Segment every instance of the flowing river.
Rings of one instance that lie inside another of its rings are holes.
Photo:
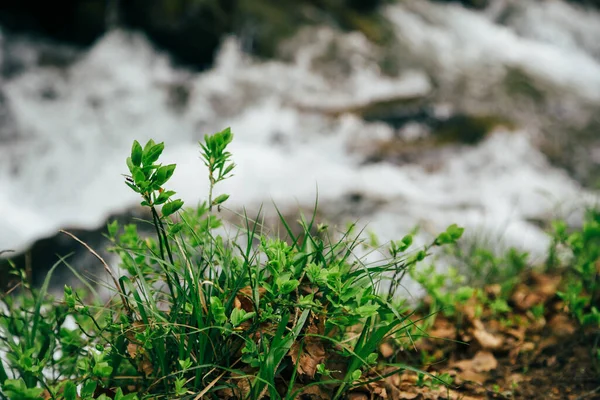
[[[486,237],[496,245],[521,247],[540,257],[549,245],[543,222],[563,216],[576,223],[583,205],[597,203],[595,172],[600,166],[600,131],[593,131],[600,107],[600,14],[558,1],[497,2],[483,13],[453,5],[408,0],[384,9],[400,41],[394,51],[395,73],[382,74],[377,50],[360,33],[338,33],[325,28],[308,28],[288,43],[289,55],[285,60],[258,61],[244,54],[242,41],[226,37],[213,67],[201,73],[174,65],[167,54],[154,48],[142,34],[116,28],[85,51],[13,34],[2,34],[0,105],[0,249],[23,250],[40,238],[55,234],[59,228],[98,229],[108,217],[136,207],[140,200],[124,185],[125,159],[134,139],[165,141],[164,161],[178,164],[171,186],[189,205],[207,197],[207,174],[199,157],[198,139],[229,126],[236,136],[230,150],[237,165],[235,175],[217,190],[231,195],[228,208],[255,210],[274,201],[281,210],[311,209],[318,194],[322,216],[337,222],[356,220],[378,234],[381,242],[401,237],[418,224],[424,234],[440,231],[453,222],[467,227],[472,237]],[[431,119],[442,120],[458,115],[503,115],[480,139],[468,144],[457,141],[433,142]],[[406,104],[385,117],[369,117],[374,106]]]

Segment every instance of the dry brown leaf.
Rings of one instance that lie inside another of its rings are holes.
[[[526,328],[524,326],[520,326],[516,329],[509,329],[505,331],[508,334],[520,341],[524,340],[526,332]]]
[[[294,398],[297,400],[330,400],[330,396],[325,392],[318,385],[306,387]]]
[[[302,342],[302,349],[298,341],[294,342],[288,353],[291,358],[293,363],[298,365],[298,373],[313,378],[316,372],[317,366],[325,360],[326,356],[325,348],[321,339],[313,336],[306,336]],[[319,333],[319,327],[315,323],[315,319],[313,318],[306,330],[306,334],[315,334]]]
[[[153,366],[147,356],[145,356],[143,360],[138,364],[138,369],[139,371],[144,373],[146,377],[150,376],[153,372]]]
[[[457,332],[455,324],[450,322],[445,319],[441,318],[437,318],[433,327],[429,332],[429,336],[433,338],[446,339],[455,340],[457,336]]]
[[[239,290],[234,300],[234,307],[239,308],[237,309],[242,309],[247,312],[251,312],[254,311],[253,290],[249,285]],[[263,298],[262,297],[267,290],[262,287],[258,289],[259,298]]]
[[[348,400],[369,400],[369,396],[365,393],[361,392],[352,392],[347,395]]]
[[[503,339],[488,332],[485,328],[483,324],[480,320],[477,319],[473,321],[472,335],[484,349],[499,349],[503,342]]]
[[[460,360],[454,363],[453,366],[458,368],[464,372],[469,371],[478,372],[487,372],[497,368],[498,364],[496,359],[492,353],[487,351],[480,351],[476,353],[473,359]]]
[[[530,309],[535,305],[543,303],[544,299],[542,295],[537,293],[532,293],[531,289],[525,284],[519,284],[515,289],[511,297],[512,302],[516,308],[522,311],[526,311]]]
[[[479,372],[487,372],[496,369],[498,365],[498,362],[492,353],[487,351],[478,351],[472,361],[472,367],[474,371]]]
[[[395,351],[393,346],[389,343],[385,342],[380,345],[379,350],[383,358],[388,358],[394,355]]]
[[[494,298],[500,297],[502,289],[500,284],[492,284],[485,287],[485,292],[490,296]]]
[[[479,373],[472,370],[466,370],[459,373],[458,376],[461,380],[459,382],[458,378],[456,383],[467,381],[475,382],[479,384],[484,384],[488,378],[488,375],[484,373]]]
[[[403,391],[401,393],[400,391],[398,398],[401,399],[411,400],[416,398],[421,394],[417,393],[414,393]]]
[[[132,358],[136,358],[137,354],[138,356],[139,345],[136,344],[132,342],[129,342],[127,346],[127,351],[130,357]]]
[[[533,274],[533,277],[536,282],[535,290],[541,294],[546,298],[550,297],[556,294],[557,290],[562,278],[561,276],[552,276],[545,274]]]
[[[572,335],[576,331],[576,327],[573,321],[563,314],[558,314],[549,319],[548,325],[552,330],[555,335],[559,337],[566,337]]]

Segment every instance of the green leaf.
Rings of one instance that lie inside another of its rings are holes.
[[[161,192],[154,202],[155,205],[160,205],[166,202],[172,195],[176,194],[176,192],[174,191],[165,191]]]
[[[213,200],[212,205],[217,205],[221,204],[227,200],[230,196],[227,194],[222,194]]]
[[[464,228],[460,227],[455,224],[451,224],[447,229],[447,232],[453,240],[454,241],[455,241],[461,238],[461,237],[464,232]]]
[[[376,315],[380,306],[377,304],[368,304],[356,308],[356,313],[360,315],[360,316],[364,318],[371,317]]]
[[[161,166],[156,172],[154,176],[154,181],[153,183],[159,186],[161,186],[169,180],[173,174],[176,167],[176,164],[170,164],[165,166]]]
[[[13,400],[34,400],[42,398],[42,395],[45,389],[39,388],[28,388],[23,379],[21,378],[17,380],[9,379],[5,381],[2,388],[4,393],[9,399]]]
[[[155,144],[154,140],[150,139],[146,144],[143,149],[143,154],[147,154],[151,148],[155,146]]]
[[[214,319],[216,323],[220,324],[224,324],[227,320],[223,304],[219,298],[211,295],[210,302],[210,309]]]
[[[126,185],[130,187],[131,189],[137,193],[140,193],[141,192],[140,189],[133,184],[129,182],[125,181]]]
[[[81,390],[81,397],[84,399],[90,397],[92,397],[95,392],[97,386],[97,382],[96,381],[88,380],[83,386]]]
[[[107,224],[107,226],[108,236],[111,238],[115,238],[119,227],[119,224],[117,220],[115,220]]]
[[[280,290],[281,294],[288,294],[295,290],[299,285],[299,281],[295,279],[292,279],[281,284],[280,286]]]
[[[352,381],[355,381],[359,379],[362,375],[362,374],[361,370],[354,370],[351,375]]]
[[[146,176],[141,168],[135,166],[132,172],[132,177],[134,181],[137,186],[142,186],[146,181]]]
[[[236,164],[232,163],[225,168],[221,175],[224,177],[225,176],[228,174],[235,168]]]
[[[183,206],[184,202],[181,200],[177,199],[165,204],[162,209],[162,213],[164,217],[171,215],[179,210]]]
[[[162,153],[164,149],[164,143],[160,143],[155,145],[148,149],[147,152],[145,149],[143,155],[142,162],[144,166],[148,166],[156,162]]]
[[[174,235],[178,233],[183,229],[185,225],[182,223],[175,223],[169,227],[169,233],[170,235]]]
[[[126,162],[127,165],[130,172],[132,172],[135,166],[132,161],[131,157],[127,157]]]
[[[452,243],[452,239],[450,235],[446,232],[442,232],[444,233],[439,234],[436,239],[435,241],[436,245],[440,245]]]
[[[76,400],[77,396],[77,392],[75,384],[71,381],[67,380],[64,386],[63,393],[64,399],[67,400]]]
[[[461,287],[457,289],[456,294],[456,300],[461,303],[463,303],[469,300],[473,295],[475,291],[473,288],[469,287]]]
[[[244,322],[254,317],[257,314],[254,312],[246,312],[246,311],[242,309],[234,308],[232,311],[230,318],[231,323],[233,327],[237,327]]]
[[[411,245],[413,241],[413,236],[411,235],[407,235],[405,236],[404,236],[399,245],[398,248],[399,251],[402,252],[406,251]]]
[[[95,375],[102,378],[106,378],[110,376],[113,370],[113,367],[109,366],[108,362],[103,361],[98,363],[94,366],[92,371],[94,375]]]
[[[366,360],[368,364],[373,364],[377,361],[378,357],[378,354],[376,353],[370,353]]]
[[[184,371],[188,370],[191,366],[192,365],[192,361],[188,358],[187,358],[183,360],[178,360],[178,362],[182,370]]]
[[[131,161],[134,166],[138,167],[141,165],[143,152],[142,146],[140,144],[137,140],[134,140],[131,152]]]

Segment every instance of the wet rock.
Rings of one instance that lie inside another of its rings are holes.
[[[172,52],[180,61],[201,67],[210,65],[216,50],[225,35],[234,34],[240,37],[246,50],[259,56],[270,57],[277,55],[280,42],[296,33],[301,26],[312,23],[324,24],[348,30],[359,30],[372,40],[378,42],[384,41],[391,36],[391,30],[382,17],[373,12],[381,1],[348,0],[344,2],[326,0],[299,1],[289,0],[276,1],[268,0],[237,0],[200,2],[192,0],[173,1],[161,0],[134,0],[129,2],[123,2],[123,21],[127,26],[143,30],[156,43]]]
[[[80,45],[87,46],[94,42],[105,30],[107,7],[108,2],[104,0],[68,0],[48,2],[40,2],[36,0],[5,0],[0,3],[0,25],[9,30],[31,32],[47,37]]]
[[[60,2],[39,2],[32,0],[11,0],[0,3],[0,25],[12,31],[35,33],[42,36],[79,45],[88,46],[116,24],[142,31],[156,44],[170,52],[178,62],[202,69],[211,65],[216,51],[225,36],[236,35],[241,38],[246,50],[258,56],[271,57],[277,55],[280,42],[290,37],[307,24],[321,24],[348,31],[358,30],[375,43],[384,43],[393,39],[392,29],[386,19],[375,11],[383,1],[349,0],[342,1],[332,0],[205,0],[131,0],[127,1],[87,0],[67,0]]]
[[[60,45],[54,42],[44,39],[34,39],[28,35],[24,34],[6,33],[1,42],[2,61],[0,71],[3,77],[9,79],[14,77],[29,68],[38,66],[40,67],[62,69],[66,68],[73,64],[79,58],[80,52],[78,48],[68,45]]]
[[[11,287],[17,282],[17,278],[9,274],[11,262],[17,270],[23,271],[34,287],[41,287],[50,269],[58,263],[50,282],[50,289],[60,291],[65,284],[81,287],[81,283],[65,263],[69,263],[80,275],[92,280],[92,284],[98,283],[105,276],[103,264],[82,245],[64,233],[58,232],[56,234],[38,240],[23,252],[16,253],[4,248],[4,253],[0,255],[0,293]],[[95,229],[66,228],[64,230],[71,233],[84,242],[100,255],[110,264],[111,254],[107,252],[107,247],[110,243],[106,236],[107,232],[105,223],[103,226]],[[144,210],[135,209],[122,214],[109,217],[106,222],[111,222],[116,219],[121,224],[134,223],[140,219],[149,219]],[[138,224],[140,234],[151,234],[147,224]],[[116,269],[116,264],[110,266]],[[65,262],[60,262],[63,257]]]
[[[365,152],[365,163],[376,163],[384,161],[399,164],[415,163],[420,165],[426,170],[432,172],[438,170],[441,166],[440,160],[455,156],[469,146],[477,144],[486,138],[496,129],[502,127],[510,129],[514,128],[513,123],[501,117],[489,115],[469,115],[460,113],[444,118],[436,117],[435,113],[425,109],[419,121],[410,121],[398,129],[394,137],[382,140],[373,140],[371,145]],[[418,130],[418,135],[407,131]]]
[[[4,93],[0,90],[0,144],[4,142],[14,140],[18,137],[18,132],[19,134],[17,123],[12,112],[10,104]]]
[[[432,128],[432,133],[438,143],[460,143],[472,145],[476,144],[483,140],[488,134],[498,126],[513,127],[513,124],[504,118],[490,115],[476,115],[456,114],[447,119],[434,122]]]
[[[490,3],[493,0],[433,0],[438,2],[453,3],[459,3],[465,6],[465,7],[477,9],[483,9],[487,7]]]
[[[566,0],[571,3],[578,4],[591,7],[600,8],[600,0]]]

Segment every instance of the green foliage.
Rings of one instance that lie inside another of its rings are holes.
[[[586,326],[600,327],[600,284],[599,280],[600,268],[600,210],[588,210],[582,229],[569,233],[566,226],[563,222],[555,222],[554,227],[554,237],[551,264],[559,263],[557,254],[562,253],[560,258],[568,265],[568,283],[559,295],[563,299],[573,315],[577,318],[581,325]]]
[[[296,399],[302,390],[293,384],[297,381],[324,387],[333,399],[340,399],[350,390],[378,376],[379,344],[391,337],[399,335],[411,326],[405,306],[398,303],[396,290],[404,274],[427,257],[431,248],[455,243],[464,231],[453,224],[426,247],[408,252],[413,243],[413,234],[389,244],[389,259],[370,265],[356,255],[358,249],[378,242],[374,234],[366,241],[353,234],[354,224],[340,235],[315,222],[315,215],[299,218],[301,234],[297,235],[285,219],[279,214],[288,237],[273,237],[264,232],[259,224],[244,215],[238,235],[228,239],[216,233],[223,223],[212,207],[220,207],[229,198],[226,193],[213,198],[214,186],[230,176],[235,166],[227,149],[233,138],[229,128],[204,139],[201,156],[209,171],[210,199],[194,209],[186,209],[173,191],[165,188],[176,169],[174,164],[162,165],[159,161],[165,145],[150,140],[143,146],[135,140],[126,163],[130,173],[124,182],[141,197],[141,205],[149,209],[157,237],[143,237],[135,225],[120,226],[116,221],[107,226],[107,237],[125,275],[115,277],[114,297],[105,306],[89,302],[77,291],[66,285],[61,303],[47,295],[48,278],[40,292],[28,288],[17,300],[7,297],[1,298],[8,311],[0,317],[1,349],[10,350],[6,364],[0,364],[0,392],[11,399],[37,398],[42,391],[53,398],[76,399],[76,387],[83,399],[112,397],[116,399],[217,397],[227,392],[238,398]],[[394,278],[386,296],[381,293],[390,277]],[[333,369],[328,363],[330,359],[345,367]],[[69,317],[75,323],[68,327],[63,322]],[[459,291],[458,298],[469,297]],[[312,357],[311,364],[301,361]],[[395,366],[399,372],[407,366]],[[281,382],[288,382],[283,392]],[[314,356],[321,351],[326,357]]]

